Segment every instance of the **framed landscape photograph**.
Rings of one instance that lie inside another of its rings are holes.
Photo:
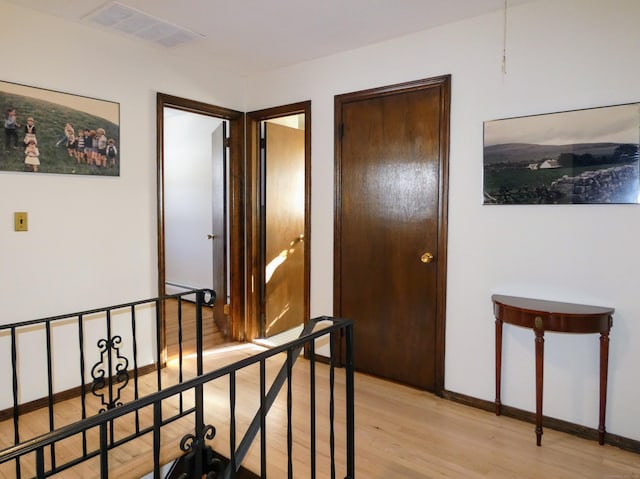
[[[638,204],[640,189],[639,155],[640,145],[640,103],[627,104],[489,121],[484,122],[484,204]]]
[[[17,172],[112,176],[120,176],[119,123],[119,103],[7,82],[0,81],[0,105],[3,115],[3,134],[0,158],[0,171]]]

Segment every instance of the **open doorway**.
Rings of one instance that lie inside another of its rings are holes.
[[[227,304],[228,279],[227,274],[229,259],[224,247],[227,225],[225,220],[227,200],[225,193],[227,174],[226,162],[227,148],[224,144],[229,121],[197,113],[185,111],[166,106],[164,110],[164,208],[165,270],[164,293],[171,294],[202,288],[213,288],[218,295],[217,303]],[[220,315],[216,315],[216,321],[222,328],[223,332],[228,329]]]
[[[248,313],[251,338],[265,345],[279,344],[295,338],[309,318],[310,213],[310,101],[249,113],[247,122],[248,180],[248,216],[250,223],[247,246],[251,259],[248,269],[251,286],[248,296]]]
[[[197,288],[212,288],[218,296],[211,311],[216,327],[229,341],[244,339],[244,266],[243,217],[240,198],[244,195],[241,178],[244,174],[244,113],[158,93],[157,99],[158,165],[158,287],[160,295],[178,293]],[[166,359],[166,323],[163,309],[163,330],[161,334],[161,345]]]

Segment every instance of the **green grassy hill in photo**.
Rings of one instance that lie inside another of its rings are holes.
[[[30,97],[7,93],[0,90],[0,108],[2,108],[3,117],[8,108],[15,108],[17,120],[20,125],[18,129],[19,149],[6,148],[3,127],[0,148],[0,171],[9,171],[22,172],[26,171],[23,142],[25,134],[25,126],[27,118],[32,117],[35,123],[40,164],[38,172],[45,173],[114,176],[119,176],[120,169],[119,154],[119,125],[98,116],[48,101]],[[118,152],[118,160],[114,166],[101,167],[80,162],[67,151],[66,140],[60,141],[64,136],[64,129],[67,122],[73,125],[76,135],[80,129],[87,130],[95,130],[102,127],[105,131],[107,138],[114,139]]]

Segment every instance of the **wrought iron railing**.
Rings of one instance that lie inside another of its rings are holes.
[[[211,303],[216,295],[199,289],[196,293],[196,376],[185,381],[183,375],[182,349],[179,355],[179,383],[167,386],[163,384],[161,370],[157,368],[157,391],[147,395],[141,394],[138,384],[136,325],[136,309],[153,303],[158,327],[160,322],[159,303],[167,297],[0,327],[0,333],[8,330],[11,346],[12,382],[14,445],[0,451],[0,465],[14,461],[16,478],[23,478],[22,469],[26,469],[27,477],[45,478],[54,476],[94,458],[99,459],[100,478],[109,478],[109,452],[145,435],[153,435],[153,445],[149,465],[155,479],[161,478],[161,433],[162,429],[175,421],[193,415],[191,431],[184,435],[179,445],[184,457],[176,476],[182,479],[194,477],[233,478],[239,470],[254,440],[260,432],[260,477],[267,477],[267,450],[266,421],[269,411],[281,389],[287,384],[287,437],[288,477],[293,478],[292,379],[293,366],[304,346],[309,362],[309,399],[308,403],[309,433],[309,478],[316,478],[316,362],[315,345],[318,338],[329,337],[331,348],[329,363],[329,419],[330,477],[336,478],[335,383],[334,345],[337,336],[345,337],[344,400],[344,473],[341,477],[354,478],[354,437],[352,341],[352,325],[350,321],[324,317],[309,321],[299,339],[204,374],[202,356],[202,305]],[[80,369],[83,382],[86,368],[83,349],[83,318],[99,313],[105,314],[107,336],[98,341],[101,362],[90,368],[96,372],[91,388],[81,387],[82,404],[81,420],[57,428],[54,419],[53,370],[51,350],[51,331],[54,321],[73,319],[78,324]],[[25,439],[20,437],[19,393],[17,339],[21,328],[44,325],[47,355],[48,418],[50,431],[37,437]],[[206,443],[216,436],[216,424],[205,424],[204,388],[224,378],[229,382],[228,458],[215,451]],[[259,406],[243,437],[238,442],[236,427],[237,374],[253,365],[259,366]],[[129,361],[118,349],[124,339],[110,331],[112,313],[124,309],[130,310],[133,371],[129,371]],[[56,445],[73,437],[80,437],[82,446],[76,455],[57,462]],[[96,383],[103,383],[100,413],[93,415],[88,412],[85,389],[98,390]],[[284,363],[267,391],[266,362],[277,355],[286,355]],[[114,425],[120,417],[133,424],[130,433],[116,435]],[[134,384],[133,398],[129,403],[122,400],[121,391],[131,376]],[[151,425],[140,421],[141,411],[150,406],[153,410]],[[162,364],[159,332],[156,336],[156,364]],[[325,321],[330,325],[317,331],[312,330],[319,321]],[[163,409],[163,402],[174,400],[178,407]],[[184,394],[193,401],[192,407],[185,407]],[[97,428],[99,440],[94,440]],[[28,467],[24,468],[24,461],[29,461]]]
[[[0,390],[11,394],[2,394],[2,399],[9,402],[0,407],[0,424],[5,430],[11,427],[14,445],[33,438],[21,429],[21,416],[27,413],[46,410],[46,418],[39,419],[48,425],[48,431],[52,431],[62,424],[56,424],[56,404],[62,401],[75,401],[81,419],[121,406],[126,399],[135,400],[141,396],[139,379],[142,374],[156,371],[155,387],[158,391],[169,385],[161,370],[165,362],[161,333],[162,309],[170,301],[175,302],[176,337],[171,340],[178,345],[177,360],[177,378],[171,382],[181,382],[187,374],[194,375],[202,373],[202,307],[215,302],[215,293],[210,290],[192,290],[182,293],[34,320],[0,325],[0,362],[9,366],[5,384],[0,384]],[[196,299],[195,317],[190,326],[195,329],[196,370],[186,372],[182,338],[185,333],[183,318],[184,298],[190,295]],[[147,345],[155,335],[154,348],[147,351],[145,362],[150,363],[141,368],[140,345]],[[54,384],[72,382],[72,368],[78,376],[74,387],[60,391],[54,390]],[[44,352],[44,367],[32,364],[33,357]],[[57,459],[54,443],[48,454],[50,463],[55,467]],[[190,413],[181,402],[175,419]],[[34,393],[34,378],[41,379],[40,389]],[[109,429],[110,442],[116,442],[112,423]],[[142,430],[137,414],[134,420],[136,432]],[[27,390],[34,396],[25,401],[22,392]],[[82,449],[86,453],[87,436],[83,434]],[[20,463],[16,462],[16,477],[20,477]],[[145,325],[147,330],[141,342],[140,333]],[[54,338],[60,338],[60,344],[55,344]]]

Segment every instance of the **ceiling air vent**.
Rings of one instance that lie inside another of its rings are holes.
[[[115,30],[132,35],[144,40],[159,44],[165,47],[172,47],[204,38],[204,35],[191,31],[116,2],[111,2],[84,17],[82,21],[94,23],[106,28]]]

